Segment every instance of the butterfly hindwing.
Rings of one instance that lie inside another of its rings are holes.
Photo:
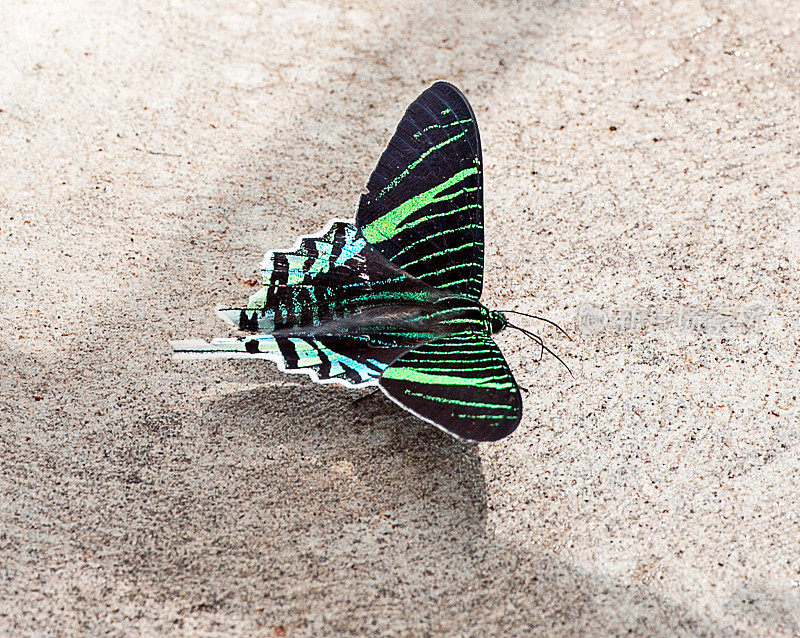
[[[282,336],[261,334],[247,337],[214,339],[210,342],[199,340],[174,341],[172,345],[177,359],[210,358],[250,358],[272,360],[285,372],[304,372],[320,383],[335,382],[348,386],[361,386],[374,385],[385,368],[400,355],[408,351],[418,341],[397,339],[384,341],[366,336]]]
[[[368,192],[361,196],[356,222],[366,240],[402,269],[432,286],[478,300],[482,291],[484,249],[482,164],[480,140],[476,121],[470,105],[460,91],[446,82],[437,82],[419,96],[407,110],[387,148],[381,157],[367,185]]]
[[[516,428],[521,418],[522,410],[520,391],[499,349],[488,334],[470,331],[458,333],[422,344],[398,358],[383,371],[378,385],[389,398],[417,416],[460,438],[475,441],[493,441],[505,437]]]
[[[267,254],[261,266],[263,286],[248,299],[247,307],[220,308],[219,314],[242,330],[253,332],[270,332],[296,326],[312,326],[339,319],[368,306],[399,301],[408,302],[423,302],[432,300],[441,294],[433,288],[411,277],[370,246],[354,224],[336,221],[322,234],[303,237],[293,251],[274,251]]]

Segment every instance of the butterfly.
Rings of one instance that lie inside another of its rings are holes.
[[[301,237],[293,250],[268,252],[261,265],[263,285],[243,307],[220,308],[220,316],[248,335],[204,341],[195,339],[171,342],[177,359],[235,357],[273,360],[284,372],[309,374],[318,383],[336,382],[351,387],[377,386],[388,398],[416,416],[463,440],[496,441],[514,432],[522,417],[521,391],[492,335],[511,325],[503,312],[487,309],[480,302],[483,280],[484,244],[482,154],[476,118],[464,94],[448,82],[437,82],[422,93],[408,108],[370,178],[360,200],[355,223],[335,219],[323,233]],[[537,336],[522,330],[549,351]]]

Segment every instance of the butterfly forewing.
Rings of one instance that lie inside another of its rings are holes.
[[[383,371],[379,384],[384,393],[397,403],[417,416],[461,438],[476,441],[493,441],[505,437],[516,428],[521,418],[522,408],[519,389],[499,349],[490,336],[482,332],[465,332],[452,335],[423,344],[400,357]]]
[[[483,230],[483,198],[481,149],[477,124],[469,103],[459,90],[446,82],[437,82],[418,97],[407,110],[386,150],[380,159],[367,185],[368,192],[361,197],[356,221],[365,238],[395,264],[410,274],[440,289],[478,299],[482,290],[484,241]]]

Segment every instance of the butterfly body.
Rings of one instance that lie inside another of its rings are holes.
[[[482,441],[496,440],[510,434],[520,421],[522,408],[519,390],[507,365],[491,336],[509,324],[503,315],[480,304],[483,274],[483,212],[481,151],[477,125],[467,99],[453,86],[440,81],[428,89],[410,106],[371,177],[360,203],[355,222],[335,221],[322,233],[301,238],[293,250],[268,252],[262,264],[262,285],[243,307],[221,308],[219,314],[245,334],[238,337],[172,342],[177,358],[241,357],[273,360],[283,371],[306,373],[320,383],[333,382],[356,387],[376,385],[393,401],[419,417],[462,439]]]

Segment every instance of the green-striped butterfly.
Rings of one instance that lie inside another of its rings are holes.
[[[249,335],[240,337],[172,342],[176,358],[240,357],[270,359],[284,371],[308,373],[318,383],[336,382],[353,387],[376,385],[396,404],[457,437],[475,441],[493,441],[509,435],[518,425],[522,412],[521,392],[491,335],[510,325],[503,312],[487,310],[479,301],[482,288],[484,244],[481,146],[475,116],[465,96],[449,83],[436,82],[411,104],[377,165],[360,200],[355,223],[335,220],[322,234],[302,237],[292,251],[268,252],[262,264],[263,287],[251,296],[245,308],[220,308],[220,315]]]

